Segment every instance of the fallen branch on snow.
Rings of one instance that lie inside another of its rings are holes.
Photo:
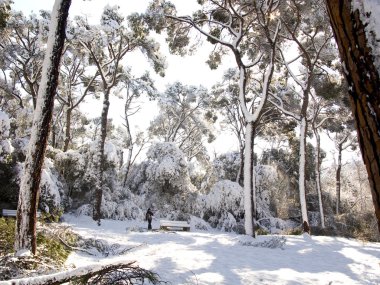
[[[17,279],[0,282],[1,285],[41,285],[45,284],[56,285],[68,282],[76,282],[76,284],[96,284],[100,285],[123,284],[144,284],[148,281],[152,284],[162,284],[166,282],[160,280],[158,274],[141,268],[134,263],[136,262],[123,263],[119,261],[114,263],[106,264],[93,264],[88,266],[77,268],[76,269],[42,276]],[[117,283],[121,281],[124,283]]]

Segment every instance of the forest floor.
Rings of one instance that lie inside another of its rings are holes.
[[[161,279],[174,285],[181,284],[195,284],[199,285],[212,284],[240,285],[251,284],[285,284],[289,285],[298,284],[380,284],[380,243],[373,243],[343,238],[305,235],[297,236],[260,236],[255,239],[248,236],[216,231],[211,231],[169,232],[159,231],[159,220],[153,220],[153,231],[146,231],[147,223],[143,221],[125,221],[103,220],[100,227],[88,216],[64,215],[65,224],[69,225],[75,232],[84,238],[97,240],[98,250],[91,254],[76,251],[71,253],[65,264],[69,267],[79,267],[87,265],[120,261],[136,261],[139,266],[158,273]]]

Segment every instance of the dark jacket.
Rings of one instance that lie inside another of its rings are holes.
[[[151,221],[152,219],[153,213],[149,208],[146,214],[146,220]]]

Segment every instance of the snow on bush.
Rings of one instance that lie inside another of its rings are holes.
[[[40,191],[40,207],[43,211],[52,215],[60,215],[63,210],[62,199],[64,196],[64,188],[62,183],[59,179],[59,174],[55,168],[52,160],[46,157],[44,164],[41,175]]]
[[[196,189],[191,183],[189,175],[188,166],[185,156],[181,150],[173,143],[164,142],[153,144],[147,153],[148,163],[145,174],[147,180],[141,188],[141,192],[146,194],[145,206],[149,207],[154,203],[161,216],[167,218],[187,220],[194,206]]]
[[[241,217],[243,213],[243,189],[238,183],[227,180],[223,180],[216,183],[208,194],[204,195],[198,197],[197,206],[197,213],[207,221],[214,227],[226,231],[236,231],[241,232],[238,229],[238,223],[239,217]]]
[[[195,216],[191,216],[190,219],[190,227],[193,229],[208,231],[210,231],[212,228],[207,222],[200,218]]]
[[[183,188],[187,187],[187,178],[189,177],[187,163],[185,156],[181,150],[173,143],[166,143],[159,143],[155,144],[149,149],[147,153],[147,157],[150,163],[146,170],[148,180],[155,181],[162,185],[167,184],[167,183],[176,188]]]
[[[255,167],[256,177],[256,186],[257,208],[258,218],[272,217],[272,214],[270,210],[270,203],[272,194],[279,190],[276,187],[277,173],[276,169],[272,166],[266,165],[258,165]]]
[[[243,209],[243,190],[241,186],[237,183],[229,180],[223,180],[216,183],[212,188],[209,194],[203,196],[203,200],[204,208],[210,210],[214,213],[222,212],[229,212],[236,216],[242,213]]]
[[[0,162],[4,162],[8,159],[10,154],[12,150],[11,144],[9,138],[10,124],[10,120],[7,114],[4,112],[0,110]]]
[[[264,237],[262,241],[258,241],[252,237],[251,236],[243,235],[245,236],[240,236],[236,239],[238,243],[244,246],[248,246],[259,247],[275,249],[278,248],[284,249],[285,244],[287,239],[283,236],[268,236]]]

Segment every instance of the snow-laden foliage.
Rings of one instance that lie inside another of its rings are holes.
[[[214,227],[220,229],[227,231],[239,231],[237,227],[237,222],[240,221],[243,214],[243,189],[238,183],[227,180],[223,180],[216,183],[208,194],[200,195],[197,200],[197,213]]]
[[[193,206],[195,195],[195,189],[190,180],[187,161],[182,151],[173,143],[156,143],[151,146],[147,153],[148,163],[145,171],[146,181],[143,186],[142,190],[145,195],[146,206],[148,207],[154,204],[154,208],[160,211],[159,214],[166,217],[169,215],[174,218],[180,216],[185,213],[190,213]]]
[[[8,115],[4,112],[0,110],[0,162],[5,162],[9,156],[11,152],[12,149],[11,144],[9,138],[10,124],[10,120]]]
[[[227,179],[235,182],[238,174],[241,161],[240,154],[239,152],[229,152],[219,156],[213,161],[213,165],[216,173],[218,173],[218,178],[223,179]]]
[[[40,189],[40,199],[39,208],[43,210],[44,212],[54,216],[60,216],[63,212],[64,207],[63,202],[65,200],[64,185],[60,180],[58,171],[56,169],[52,160],[47,158],[44,163],[44,168],[42,169]]]
[[[152,146],[147,153],[147,157],[150,162],[146,170],[148,181],[153,181],[163,187],[168,187],[164,191],[175,193],[178,190],[184,190],[188,188],[189,177],[187,163],[186,159],[182,151],[173,143],[157,143]]]

